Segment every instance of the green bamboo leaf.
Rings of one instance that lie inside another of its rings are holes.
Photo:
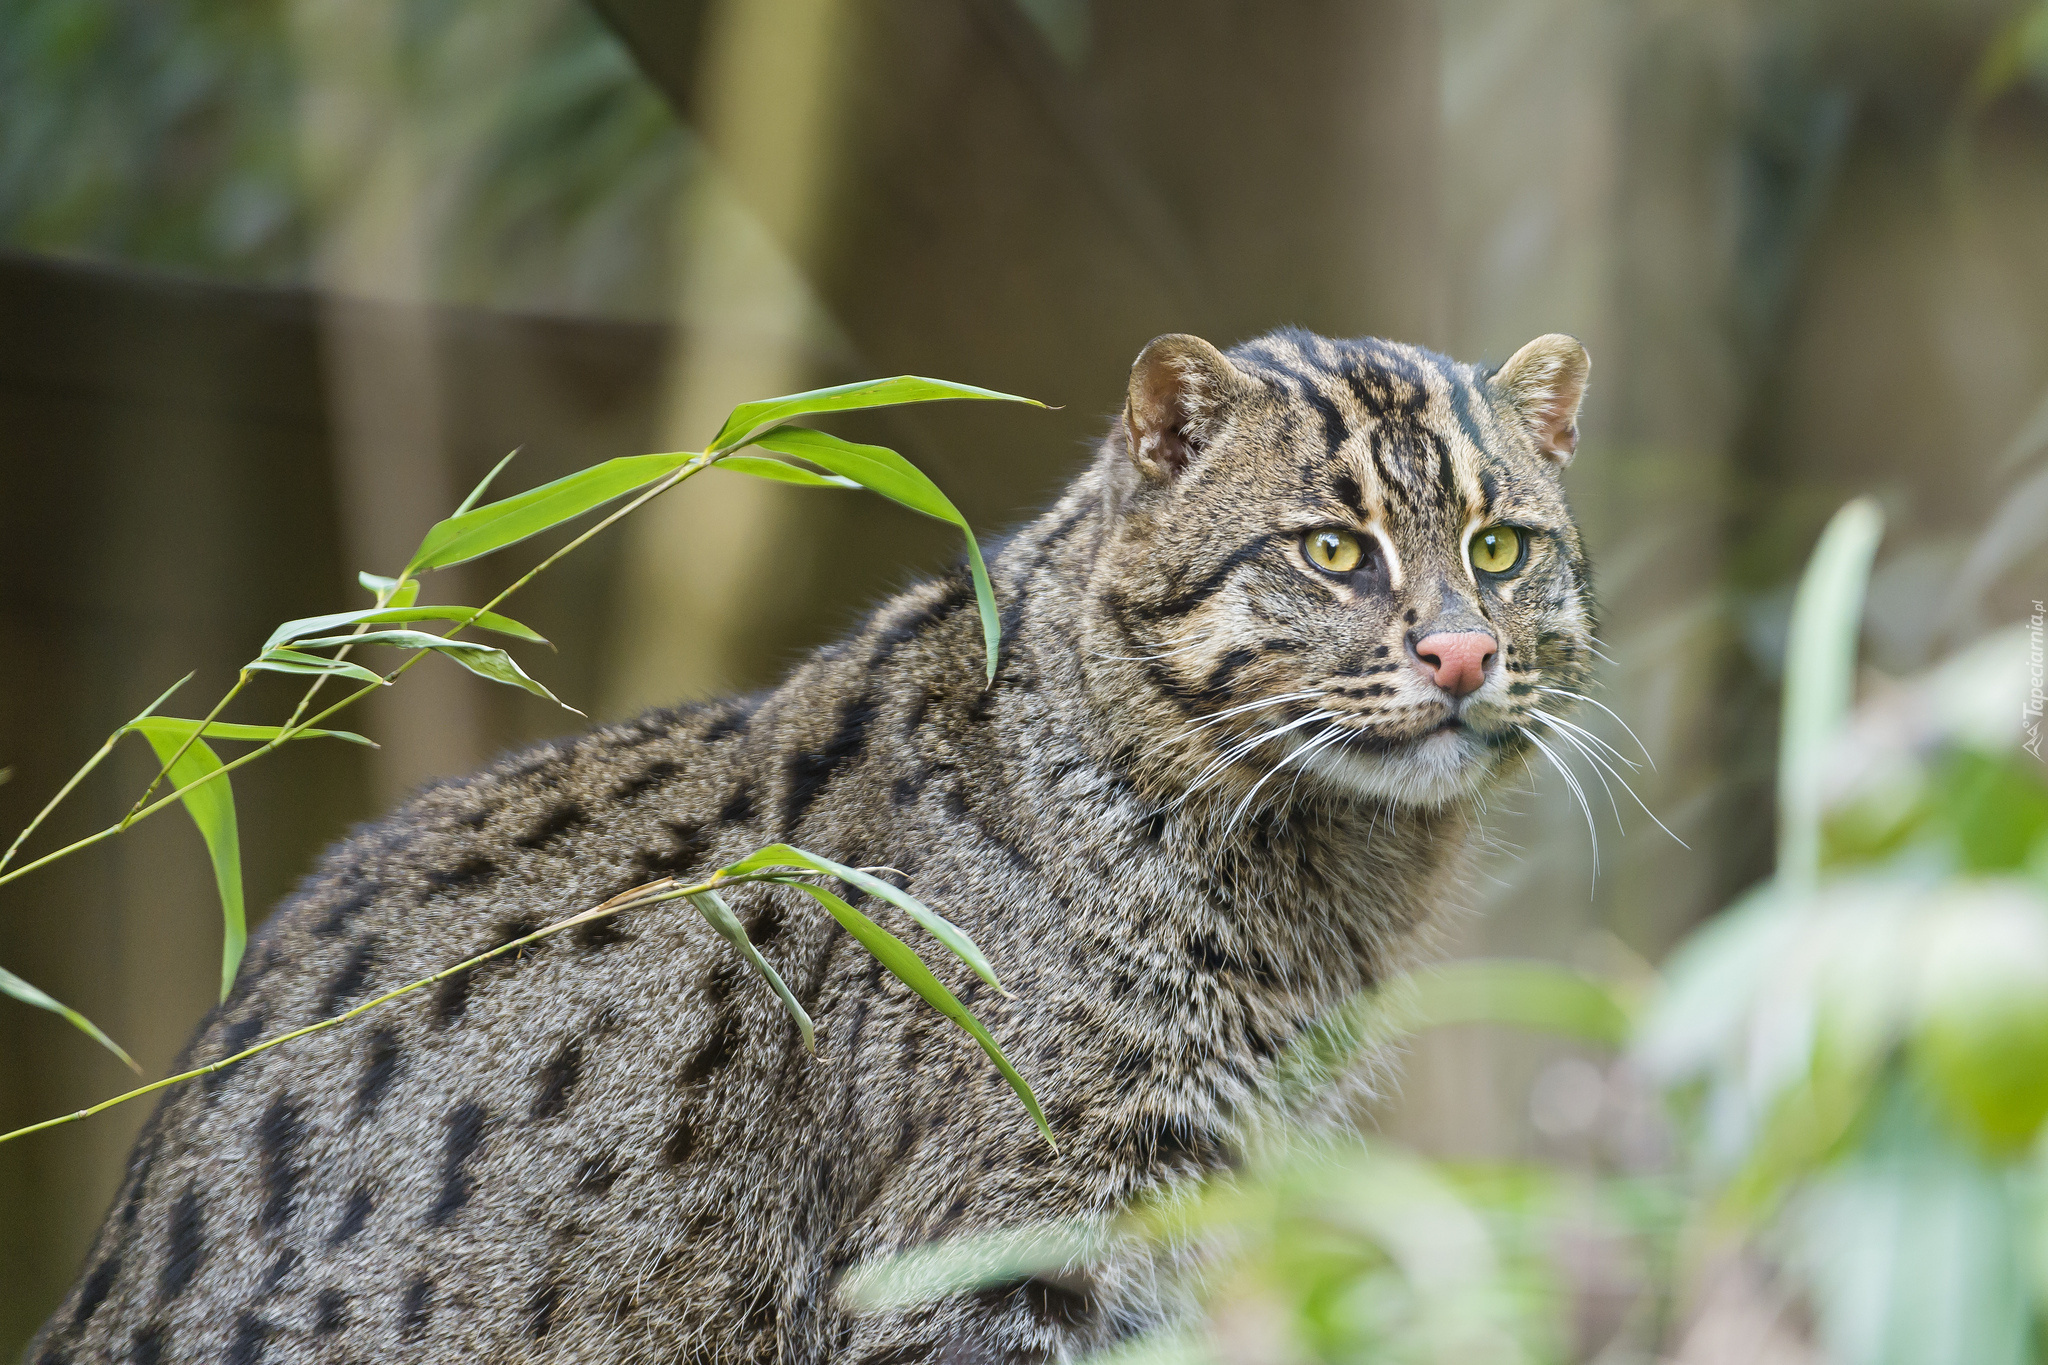
[[[856,410],[951,399],[990,400],[1025,403],[1043,408],[1044,404],[1031,399],[967,385],[910,376],[859,382],[742,404],[734,409],[712,444],[712,452],[734,449],[749,443],[748,438],[795,417],[813,413]]]
[[[901,908],[994,988],[1008,995],[989,962],[965,932],[909,894],[876,876],[786,844],[773,844],[723,870],[730,875],[779,867],[791,867],[824,872]]]
[[[384,601],[387,607],[403,608],[411,606],[416,602],[420,587],[418,580],[409,578],[404,580],[390,578],[362,571],[358,573],[358,581],[364,588]]]
[[[965,529],[965,519],[948,497],[919,469],[895,451],[886,447],[858,444],[810,427],[782,426],[758,436],[751,444],[816,464],[924,514]]]
[[[236,724],[214,721],[205,726],[205,737],[209,739],[241,740],[266,742],[284,733],[283,727]],[[179,742],[199,729],[201,722],[196,720],[162,717],[148,717],[137,721],[124,728],[141,732],[160,731],[175,737]],[[291,734],[292,739],[333,738],[373,748],[379,747],[364,736],[352,732],[318,729],[300,729]]]
[[[505,651],[479,643],[455,640],[416,631],[392,630],[353,635],[322,637],[295,642],[306,647],[330,647],[346,644],[376,644],[399,648],[430,650],[452,659],[467,669],[490,680],[517,687],[580,715],[580,711],[561,702],[541,684],[523,672]]]
[[[814,1051],[814,1028],[812,1020],[781,977],[752,944],[743,926],[717,891],[707,891],[686,897],[711,926],[731,943],[768,982],[796,1023],[807,1051]]]
[[[406,576],[471,560],[532,536],[671,474],[699,456],[691,452],[616,458],[523,493],[454,515],[432,526],[405,570]]]
[[[283,644],[361,624],[397,624],[420,621],[459,622],[535,643],[548,644],[544,638],[522,623],[492,612],[474,612],[471,608],[456,606],[410,606],[367,609],[298,619],[281,624],[264,644],[265,652]]]
[[[247,670],[276,672],[290,674],[330,674],[388,686],[386,680],[373,671],[348,661],[307,654],[292,649],[274,648],[244,666]]]
[[[24,1003],[58,1015],[93,1039],[116,1056],[133,1071],[140,1075],[142,1070],[129,1054],[87,1018],[16,975],[0,967],[0,991]]]
[[[976,1017],[959,1002],[911,948],[833,894],[809,883],[791,880],[779,884],[790,886],[818,900],[882,965],[920,995],[929,1004],[964,1030],[979,1044],[1026,1107],[1047,1142],[1057,1150],[1057,1143],[1035,1095]]]
[[[983,556],[967,521],[940,489],[922,472],[896,452],[883,447],[852,443],[818,430],[799,427],[779,427],[756,438],[752,444],[816,464],[921,513],[955,526],[965,537],[978,606],[984,630],[988,680],[994,680],[1000,643],[1000,621]]]
[[[302,649],[330,648],[348,645],[379,645],[396,648],[437,650],[452,653],[491,651],[494,647],[477,642],[458,640],[417,630],[393,629],[355,634],[341,634],[299,639],[292,642],[295,647]]]
[[[562,702],[543,685],[525,673],[505,651],[487,647],[464,649],[450,649],[449,645],[459,643],[445,641],[433,648],[472,672],[489,680],[519,688],[581,716],[581,711]]]
[[[206,843],[213,865],[224,921],[224,937],[221,998],[227,998],[246,943],[246,929],[236,813],[229,777],[221,776],[181,795],[181,799]],[[193,740],[174,764],[170,761],[184,742],[184,735],[145,728],[141,731],[155,750],[161,763],[170,763],[168,777],[175,788],[183,788],[221,769],[222,763],[205,741]]]
[[[1779,835],[1778,872],[1794,886],[1811,887],[1819,874],[1822,802],[1833,746],[1850,708],[1863,603],[1872,560],[1882,533],[1883,516],[1875,501],[1867,497],[1852,501],[1837,512],[1826,527],[1802,577],[1795,596],[1786,655],[1778,780]]]
[[[861,486],[854,481],[835,475],[820,474],[783,461],[761,457],[735,454],[722,457],[713,467],[747,474],[765,479],[809,486],[826,486],[852,489]]]
[[[455,514],[459,516],[475,507],[497,477],[520,451],[517,447],[499,461],[470,492],[457,507]]]

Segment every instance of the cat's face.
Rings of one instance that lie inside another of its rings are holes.
[[[1094,581],[1115,657],[1096,661],[1132,685],[1134,668],[1159,704],[1184,718],[1164,747],[1186,785],[1259,800],[1292,791],[1298,778],[1411,805],[1436,805],[1474,792],[1535,744],[1559,745],[1545,730],[1586,680],[1592,625],[1587,565],[1557,477],[1576,444],[1575,419],[1587,369],[1584,350],[1568,337],[1541,337],[1492,375],[1412,347],[1377,341],[1333,341],[1289,330],[1235,348],[1227,358],[1194,337],[1161,337],[1138,360],[1126,414],[1122,512]]]

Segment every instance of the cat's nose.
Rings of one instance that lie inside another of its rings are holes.
[[[1498,649],[1496,638],[1487,632],[1434,633],[1414,643],[1414,651],[1421,668],[1442,688],[1454,698],[1460,698],[1478,689],[1484,683],[1486,667]]]

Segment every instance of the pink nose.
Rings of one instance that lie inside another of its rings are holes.
[[[1454,698],[1462,697],[1476,690],[1483,684],[1487,665],[1497,650],[1496,638],[1486,632],[1435,633],[1417,642],[1414,648],[1421,665],[1437,684]]]

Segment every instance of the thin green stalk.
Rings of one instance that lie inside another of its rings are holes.
[[[0,854],[0,869],[4,869],[31,835],[55,809],[108,755],[129,726],[147,717],[194,675],[189,673],[169,688],[132,720],[110,734],[102,746],[63,786],[38,814],[16,837],[4,854]],[[2,883],[9,878],[0,878]]]
[[[181,799],[188,792],[260,758],[304,730],[318,727],[324,720],[381,686],[387,685],[425,656],[418,652],[388,673],[379,684],[367,684],[310,718],[283,728],[275,738],[136,812],[128,820],[95,833],[0,876],[0,886],[59,859],[92,846]],[[554,563],[627,514],[716,461],[716,454],[697,458],[561,547],[474,612],[470,618],[492,609]],[[471,622],[465,621],[449,631],[451,635]]]
[[[4,869],[25,842],[62,801],[111,753],[117,741],[125,731],[125,727],[112,733],[102,745],[67,781],[28,825],[21,830],[4,854],[0,854],[0,869]]]
[[[113,1107],[175,1085],[217,1072],[276,1046],[348,1022],[374,1008],[573,927],[633,909],[702,893],[724,885],[763,880],[767,877],[715,875],[702,882],[680,887],[672,877],[631,889],[595,907],[542,927],[538,930],[378,996],[340,1014],[266,1040],[213,1063],[161,1079],[71,1113],[0,1134],[0,1144],[41,1131],[88,1118]]]
[[[712,454],[701,454],[657,484],[606,516],[560,548],[475,611],[477,615],[493,609],[547,568],[628,514],[715,462],[719,456],[730,452],[720,451]],[[445,633],[450,635],[470,622],[464,622]]]
[[[201,737],[207,726],[211,724],[249,682],[249,672],[242,670],[236,682],[215,705],[195,729],[163,764],[121,822],[119,828],[126,829],[137,817],[137,813],[146,803],[158,785]]]
[[[328,675],[321,674],[315,676],[282,728],[288,731],[292,730],[327,680]],[[381,609],[395,599],[408,580],[402,576],[388,589],[379,591],[376,595],[375,607]],[[335,659],[345,659],[348,655],[350,647],[345,645],[334,654]],[[358,624],[352,633],[359,635],[367,632],[369,626],[367,622]]]

